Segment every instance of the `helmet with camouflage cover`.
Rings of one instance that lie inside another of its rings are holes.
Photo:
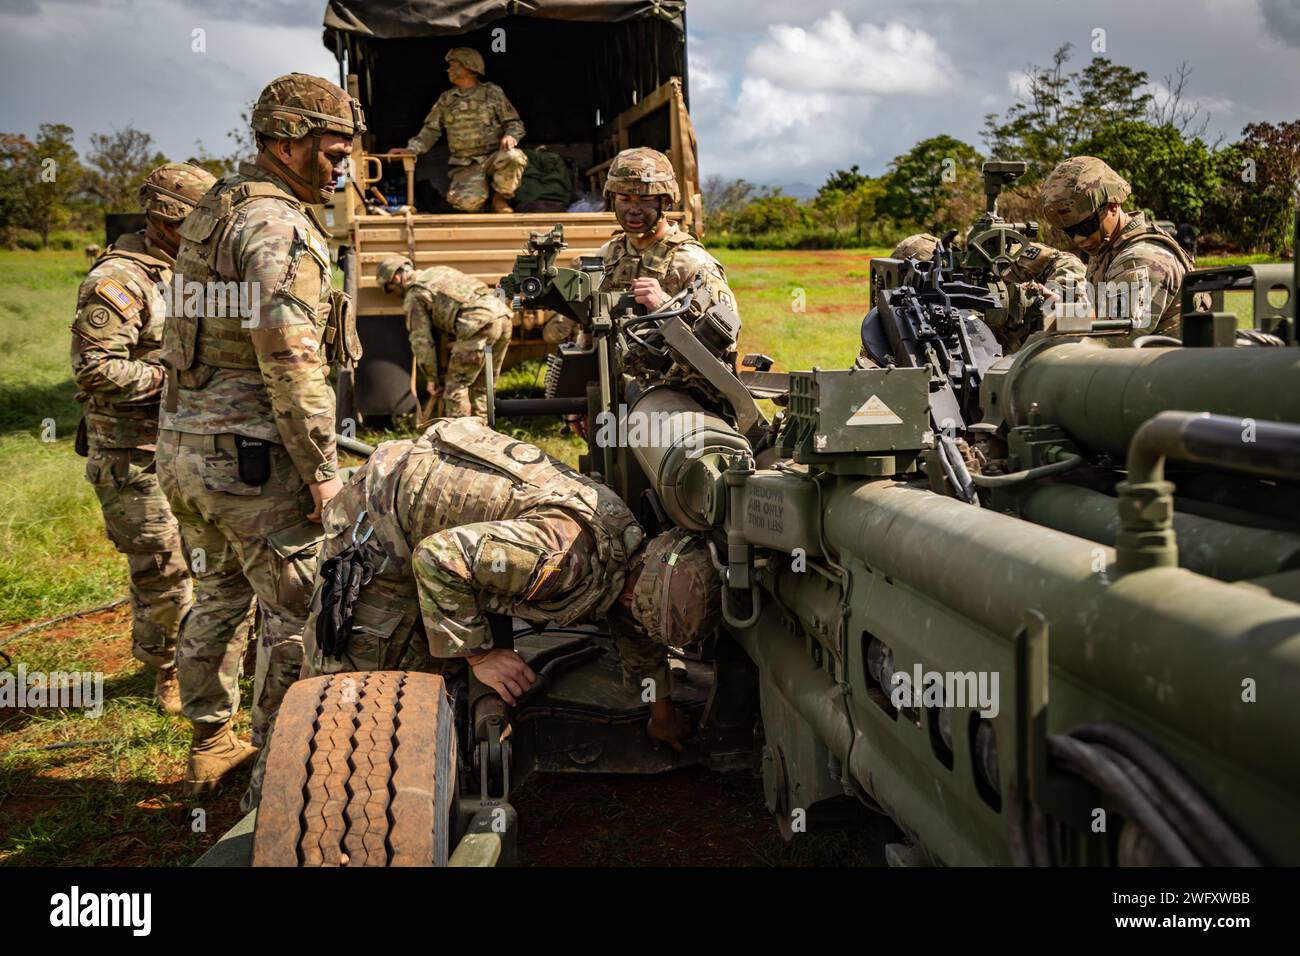
[[[1080,223],[1111,202],[1122,203],[1132,194],[1130,184],[1103,161],[1093,157],[1081,156],[1068,159],[1058,165],[1042,184],[1040,198],[1044,219],[1059,230]]]
[[[387,290],[388,285],[403,268],[413,268],[413,264],[408,257],[401,255],[388,255],[381,260],[376,271],[376,280],[381,289]]]
[[[659,151],[643,147],[637,147],[624,150],[617,154],[609,168],[603,192],[607,198],[614,193],[645,196],[666,195],[674,205],[679,201],[680,194],[673,167],[668,157]]]
[[[633,614],[656,643],[686,648],[708,636],[717,627],[721,614],[721,579],[709,553],[707,541],[699,535],[675,528],[657,536],[646,545],[643,569],[633,588]]]
[[[931,260],[939,241],[938,237],[927,233],[910,235],[897,244],[892,252],[891,257],[895,259],[914,258],[925,260]]]
[[[215,177],[205,169],[188,163],[166,163],[151,171],[142,183],[138,195],[138,199],[146,214],[166,222],[179,222],[192,212],[195,205],[215,182]]]
[[[466,47],[457,47],[448,51],[444,60],[449,63],[455,62],[479,76],[483,76],[485,72],[485,66],[484,61],[480,53],[472,48]]]
[[[251,121],[252,130],[262,136],[295,140],[307,135],[331,132],[350,137],[365,131],[364,117],[359,103],[341,88],[320,77],[299,73],[292,73],[277,78],[264,88],[254,108]]]

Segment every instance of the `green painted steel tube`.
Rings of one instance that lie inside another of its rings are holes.
[[[1173,519],[1180,567],[1228,582],[1269,575],[1300,566],[1300,534],[1242,526],[1188,514],[1176,512]],[[1114,547],[1119,524],[1116,498],[1074,485],[1053,484],[1034,487],[1023,492],[1017,500],[1020,514],[1028,521]]]
[[[1010,639],[1030,609],[1040,611],[1050,626],[1052,667],[1173,732],[1226,755],[1292,794],[1300,790],[1300,761],[1279,758],[1278,744],[1293,737],[1300,722],[1300,606],[1178,568],[1151,569],[1115,578],[1097,570],[1099,544],[892,482],[840,481],[828,497],[826,525],[829,546],[839,554],[853,554],[871,568],[919,590],[959,614]],[[1243,702],[1243,680],[1269,689],[1252,702]],[[1109,567],[1116,555],[1105,547],[1100,558]]]
[[[1042,423],[1060,425],[1080,446],[1123,456],[1136,429],[1150,417],[1167,410],[1214,413],[1266,421],[1300,422],[1300,349],[1270,348],[1175,348],[1147,349],[1113,348],[1092,339],[1069,339],[1058,342],[1050,340],[1023,350],[1009,363],[986,378],[984,408],[1010,425],[1027,425],[1031,403],[1038,405]],[[1251,387],[1253,383],[1267,383],[1267,387]]]

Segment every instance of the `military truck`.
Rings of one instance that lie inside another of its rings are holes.
[[[689,116],[685,0],[535,0],[525,5],[506,0],[425,0],[396,4],[364,0],[332,0],[324,15],[324,43],[337,57],[340,84],[360,99],[369,129],[354,142],[352,178],[324,214],[338,250],[345,286],[354,297],[364,358],[339,384],[339,419],[400,414],[415,411],[414,364],[403,323],[401,298],[384,295],[373,279],[379,259],[396,252],[411,257],[417,269],[437,265],[453,266],[492,286],[509,271],[532,231],[562,222],[575,255],[593,254],[617,227],[613,214],[605,211],[495,214],[454,213],[443,199],[448,185],[446,139],[418,159],[389,155],[419,130],[430,107],[448,85],[443,57],[454,46],[478,49],[486,61],[486,80],[500,85],[521,115],[527,130],[520,148],[543,150],[561,158],[572,172],[573,198],[599,196],[606,168],[619,149],[650,146],[670,156],[683,192],[683,208],[672,215],[696,234],[703,228],[696,141]],[[541,356],[548,350],[541,333],[544,312],[520,310],[508,362]]]

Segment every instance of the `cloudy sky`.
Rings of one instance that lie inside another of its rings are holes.
[[[1097,42],[1114,61],[1147,71],[1156,82],[1186,61],[1193,67],[1189,90],[1211,115],[1210,133],[1235,137],[1247,122],[1300,119],[1300,0],[874,0],[690,0],[688,11],[692,114],[700,140],[702,172],[777,184],[820,183],[829,171],[856,163],[873,174],[921,138],[945,131],[978,146],[985,113],[1006,110],[1027,64],[1047,64],[1055,47],[1072,41],[1081,67]],[[226,134],[269,77],[296,70],[337,78],[334,60],[320,43],[323,0],[0,0],[0,130],[33,134],[41,121],[74,126],[83,149],[90,133],[133,124],[151,133],[165,153],[178,159],[191,155],[200,141],[218,155],[231,151]]]

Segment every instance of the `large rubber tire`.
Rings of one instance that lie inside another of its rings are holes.
[[[337,674],[293,683],[278,710],[268,752],[253,845],[253,866],[443,866],[449,857],[456,781],[456,738],[452,708],[439,675],[393,671]]]

